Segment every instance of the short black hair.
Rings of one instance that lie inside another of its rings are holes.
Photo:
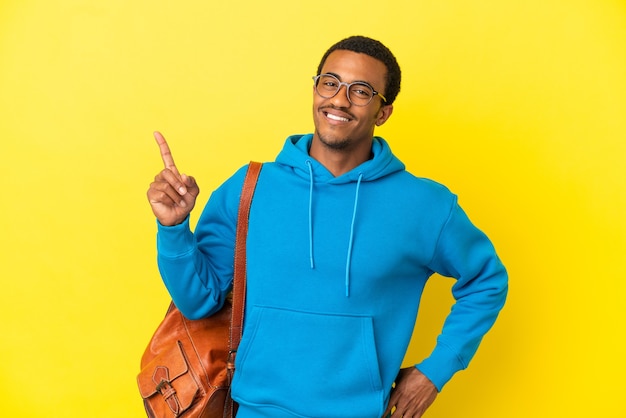
[[[321,74],[323,66],[326,60],[331,53],[337,50],[346,50],[358,53],[363,53],[383,62],[387,69],[385,92],[386,104],[392,104],[400,91],[401,71],[396,59],[389,49],[379,41],[363,36],[352,36],[339,41],[328,49],[322,58],[318,67],[317,75]]]

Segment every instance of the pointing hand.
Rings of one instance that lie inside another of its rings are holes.
[[[154,214],[162,225],[167,226],[172,226],[182,223],[187,217],[195,205],[196,199],[199,193],[199,189],[193,177],[184,174],[180,174],[175,164],[169,147],[164,137],[159,132],[155,132],[154,136],[159,147],[162,159],[164,164],[164,168],[160,173],[156,175],[147,192],[147,196]]]

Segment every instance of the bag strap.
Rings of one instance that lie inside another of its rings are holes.
[[[243,320],[245,305],[246,283],[246,241],[250,208],[258,177],[262,167],[262,163],[251,161],[243,183],[239,206],[235,244],[234,269],[232,311],[228,368],[234,371],[234,364],[236,352],[242,335],[243,327]]]

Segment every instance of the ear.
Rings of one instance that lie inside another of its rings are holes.
[[[380,126],[384,124],[389,118],[393,112],[393,105],[384,105],[380,109],[375,122],[376,126]]]

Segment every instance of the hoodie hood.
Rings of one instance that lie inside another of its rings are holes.
[[[372,158],[340,176],[336,177],[320,163],[308,155],[310,147],[313,138],[313,134],[290,136],[276,159],[277,163],[291,167],[295,173],[309,182],[308,222],[309,230],[309,250],[310,268],[315,269],[314,244],[314,229],[313,206],[316,183],[323,183],[340,185],[344,184],[355,183],[354,201],[350,226],[350,234],[347,246],[347,253],[345,267],[345,283],[346,297],[350,296],[350,271],[354,238],[354,229],[358,214],[358,206],[361,183],[376,180],[388,175],[405,169],[404,164],[394,156],[385,140],[379,137],[374,137],[372,143]]]
[[[295,173],[304,178],[310,178],[309,163],[312,169],[314,182],[320,182],[332,184],[342,184],[360,181],[372,181],[405,169],[405,165],[393,155],[386,141],[380,137],[374,137],[372,143],[372,158],[339,177],[334,176],[322,164],[310,157],[309,151],[314,134],[296,135],[288,137],[282,150],[277,157],[276,162],[291,167]]]

